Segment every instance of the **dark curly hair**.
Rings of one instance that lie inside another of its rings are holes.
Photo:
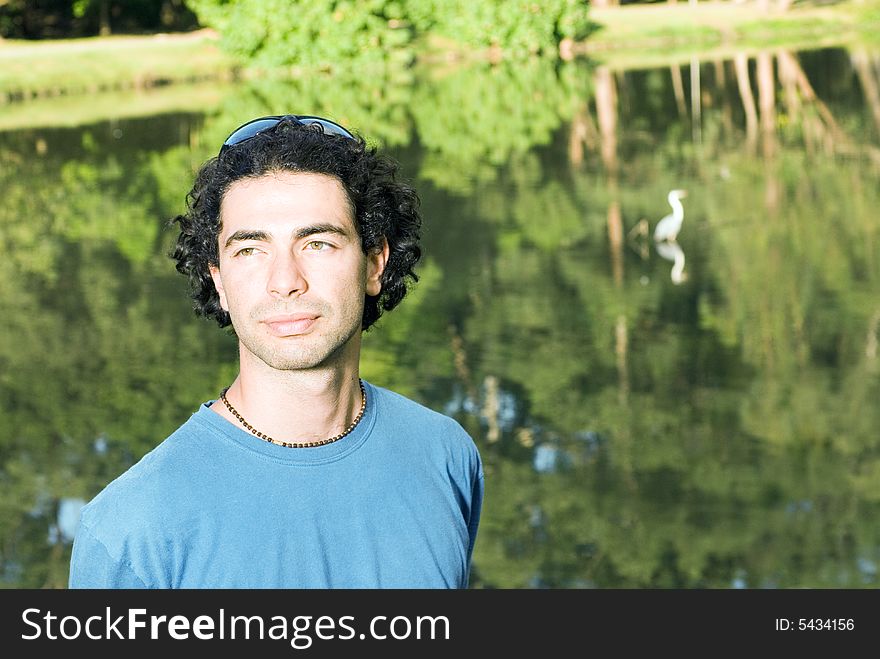
[[[370,328],[384,311],[389,311],[400,303],[408,291],[408,283],[419,281],[413,269],[422,255],[419,244],[421,223],[419,198],[412,187],[397,180],[398,164],[367,145],[361,136],[350,138],[324,133],[318,124],[303,125],[289,119],[282,119],[277,125],[233,146],[203,164],[186,199],[187,212],[172,219],[170,225],[179,224],[180,232],[171,256],[176,262],[176,269],[189,278],[195,313],[216,320],[222,328],[231,325],[230,315],[222,308],[208,267],[219,263],[220,208],[223,197],[233,182],[279,171],[314,173],[332,176],[342,183],[354,211],[355,223],[364,253],[381,246],[383,238],[387,239],[390,252],[381,280],[381,292],[375,296],[366,295],[362,323],[362,330]]]

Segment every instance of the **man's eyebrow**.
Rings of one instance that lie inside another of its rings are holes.
[[[225,243],[225,247],[229,247],[234,242],[250,240],[266,241],[270,238],[268,232],[257,230],[238,230],[228,237]]]
[[[295,236],[298,239],[302,239],[316,234],[325,233],[330,233],[339,235],[345,237],[349,237],[349,232],[343,227],[329,223],[317,223],[319,224],[309,225],[301,228],[296,231]]]

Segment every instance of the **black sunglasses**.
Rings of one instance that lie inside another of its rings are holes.
[[[254,137],[264,131],[276,126],[284,119],[305,126],[316,124],[320,126],[325,134],[336,135],[352,139],[356,139],[349,131],[340,125],[330,120],[315,116],[289,115],[269,116],[254,119],[242,125],[230,134],[221,147],[220,154],[224,153],[227,149]]]

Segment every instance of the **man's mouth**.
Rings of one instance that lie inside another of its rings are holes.
[[[285,314],[270,317],[262,321],[270,330],[274,334],[278,336],[292,336],[306,333],[312,328],[319,316],[315,314]]]

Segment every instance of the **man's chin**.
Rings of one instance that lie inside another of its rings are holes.
[[[265,351],[261,354],[256,352],[256,356],[268,366],[279,371],[297,371],[318,369],[330,366],[342,352],[340,348],[325,347],[317,350],[315,346],[309,346],[310,350],[304,350],[302,345],[300,349],[287,351],[281,350]]]
[[[330,367],[334,363],[344,359],[349,350],[347,348],[351,343],[352,336],[346,340],[343,336],[334,337],[310,333],[306,335],[285,338],[269,337],[252,337],[259,340],[247,341],[239,338],[241,347],[267,366],[279,371],[309,370]]]
[[[275,354],[263,360],[266,365],[278,371],[298,371],[316,369],[327,366],[330,360],[327,355],[301,355],[293,356]]]

